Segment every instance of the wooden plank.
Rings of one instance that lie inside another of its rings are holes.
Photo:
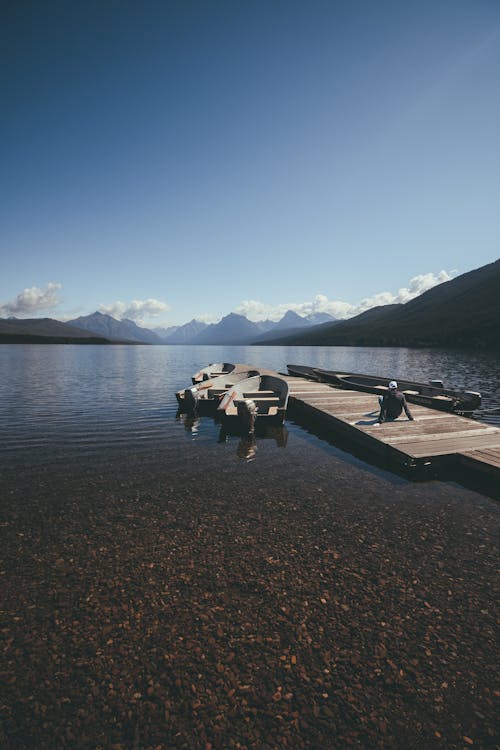
[[[439,440],[445,441],[448,446],[450,440],[456,440],[465,438],[468,444],[470,432],[463,432],[461,433],[444,433],[439,436]],[[434,439],[434,435],[417,434],[411,437],[411,444],[416,445],[419,443],[429,443],[429,441]],[[408,436],[395,436],[386,438],[386,442],[391,445],[404,444],[408,444]],[[482,430],[475,431],[473,437],[475,438],[481,435],[491,435],[495,432],[490,428],[486,428]]]
[[[330,402],[319,400],[306,405],[311,409],[322,410],[327,414],[343,420],[344,421],[349,421],[352,427],[356,428],[357,423],[367,418],[371,418],[374,424],[377,418],[379,413],[377,409],[371,409],[370,406],[363,405],[359,406],[353,405],[351,406],[345,405],[340,408]]]
[[[315,407],[321,405],[326,409],[328,409],[337,414],[343,413],[350,414],[360,414],[360,415],[373,413],[379,416],[379,410],[376,405],[368,403],[345,403],[339,404],[327,398],[321,398],[309,399],[306,403],[311,406]]]
[[[327,398],[332,399],[331,395],[326,391],[322,391],[306,392],[302,391],[300,392],[290,392],[290,398],[296,398],[300,400],[309,400],[312,398]]]
[[[489,448],[486,452],[482,450],[478,450],[457,454],[457,460],[461,466],[468,470],[474,471],[476,475],[493,478],[498,488],[498,481],[500,478],[500,449],[496,449],[492,457]]]
[[[460,456],[490,465],[491,466],[500,468],[500,448],[495,449],[479,449],[472,451],[462,452]]]
[[[434,435],[439,438],[445,435],[462,435],[475,434],[486,430],[492,433],[498,432],[497,428],[493,426],[469,420],[458,421],[442,419],[417,420],[410,422],[404,419],[393,422],[387,423],[374,428],[380,432],[380,438],[390,439],[405,434],[414,436],[429,435]],[[371,429],[365,426],[363,429]]]
[[[439,412],[431,412],[431,413],[416,417],[413,421],[409,420],[404,414],[398,419],[393,421],[385,422],[375,429],[380,430],[381,436],[396,434],[401,434],[401,430],[406,427],[414,433],[433,432],[437,433],[481,429],[485,426],[481,423],[473,422],[469,420],[460,421],[446,414],[441,415]]]
[[[323,389],[315,388],[315,389],[295,391],[290,391],[290,395],[301,398],[311,398],[314,396],[327,396],[333,400],[331,401],[355,401],[360,399],[359,395],[358,397],[353,393],[340,396],[335,393],[332,393],[331,389],[327,388]],[[365,395],[365,400],[371,400],[378,404],[377,397],[371,399]]]
[[[308,400],[312,398],[321,397],[330,399],[333,403],[352,402],[350,403],[363,400],[377,403],[376,400],[367,398],[363,399],[358,399],[350,397],[345,397],[343,398],[337,397],[329,391],[316,391],[312,392],[305,392],[291,393],[290,395],[297,398],[302,399]]]
[[[464,456],[469,454],[474,455],[478,453],[478,452],[486,454],[494,458],[500,458],[500,447],[496,447],[498,448],[478,449],[464,452]]]
[[[251,400],[257,403],[264,402],[275,402],[280,400],[278,396],[260,396],[256,394],[252,396],[243,397],[242,399],[238,399],[234,401],[235,405],[237,403],[239,404],[245,402],[245,400]]]
[[[481,448],[497,447],[500,443],[500,438],[498,434],[482,435],[475,437],[474,436],[443,440],[429,440],[421,443],[403,442],[397,445],[398,450],[406,453],[413,458],[424,457],[429,457],[455,454],[470,450],[472,447]]]

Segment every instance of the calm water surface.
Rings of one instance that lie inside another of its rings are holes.
[[[244,362],[285,372],[287,363],[307,364],[324,368],[373,373],[390,378],[408,378],[425,381],[438,377],[448,385],[480,391],[483,395],[483,408],[475,417],[499,425],[500,392],[498,383],[499,355],[429,350],[352,348],[285,347],[101,346],[2,345],[0,349],[0,421],[1,425],[0,466],[3,471],[29,477],[30,473],[43,472],[54,475],[87,467],[116,471],[150,463],[152,467],[161,464],[186,479],[194,465],[214,472],[219,461],[237,461],[251,457],[275,466],[277,455],[288,462],[293,460],[295,451],[336,451],[287,419],[282,431],[258,440],[252,451],[235,436],[221,441],[220,428],[207,416],[193,423],[177,416],[175,391],[189,384],[192,373],[212,361]]]

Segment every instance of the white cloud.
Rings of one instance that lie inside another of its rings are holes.
[[[348,303],[340,301],[330,301],[324,294],[317,294],[312,301],[299,303],[291,302],[272,305],[253,300],[244,300],[236,310],[236,312],[245,316],[254,321],[261,321],[267,319],[277,321],[282,318],[287,311],[291,310],[302,316],[306,316],[314,313],[325,312],[337,318],[350,317],[353,313],[351,312],[354,306]]]
[[[346,319],[352,317],[376,306],[399,303],[405,303],[418,296],[429,289],[454,277],[444,270],[437,274],[431,273],[421,274],[410,279],[408,286],[400,289],[396,294],[385,291],[363,299],[354,304],[340,300],[329,300],[325,294],[317,294],[312,301],[297,303],[292,302],[275,305],[271,305],[255,300],[244,300],[236,310],[237,313],[244,315],[254,321],[261,321],[267,319],[278,321],[288,310],[292,310],[303,317],[313,313],[325,312],[339,319]]]
[[[226,314],[225,312],[224,316],[218,315],[218,316],[212,313],[204,313],[200,314],[197,314],[195,317],[196,320],[208,324],[216,323],[220,321]]]
[[[152,298],[144,300],[134,300],[128,303],[117,301],[110,305],[100,305],[99,310],[103,313],[110,315],[117,319],[128,319],[132,320],[138,324],[142,324],[149,319],[156,319],[163,313],[167,312],[171,308],[168,304]]]
[[[25,289],[17,295],[15,299],[0,305],[0,317],[13,316],[36,316],[39,312],[51,310],[61,303],[61,299],[59,295],[59,291],[62,287],[60,283],[49,282],[44,289],[35,286]]]
[[[398,294],[398,301],[402,302],[406,302],[423,293],[433,287],[444,282],[451,280],[453,276],[453,272],[450,274],[442,269],[437,275],[432,273],[422,274],[416,276],[411,279],[408,289],[401,289]]]

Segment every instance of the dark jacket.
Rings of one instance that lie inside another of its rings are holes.
[[[400,391],[396,389],[389,389],[384,395],[382,402],[378,421],[381,422],[393,420],[398,418],[404,410],[409,420],[413,420],[413,417],[410,411],[404,394]]]

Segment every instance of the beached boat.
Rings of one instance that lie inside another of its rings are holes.
[[[220,400],[227,390],[240,381],[259,374],[259,370],[251,367],[251,365],[232,365],[233,369],[226,374],[204,378],[197,380],[195,384],[187,388],[182,389],[176,392],[176,397],[180,410],[192,410],[200,408],[207,409],[214,408],[218,405]],[[207,369],[199,372],[204,374]],[[212,372],[218,372],[215,368]]]
[[[283,422],[286,414],[289,394],[289,387],[287,381],[273,375],[260,374],[238,382],[228,390],[221,400],[216,413],[224,420],[238,421],[251,433],[254,429],[256,419],[264,419],[277,422]]]
[[[434,380],[427,384],[413,381],[397,379],[398,387],[405,395],[408,402],[422,405],[439,410],[457,413],[470,413],[481,405],[481,394],[474,391],[464,391],[445,388],[441,380]],[[287,365],[288,372],[292,375],[307,377],[316,381],[329,383],[337,387],[383,395],[388,388],[389,379],[378,376],[326,370],[296,365]]]

